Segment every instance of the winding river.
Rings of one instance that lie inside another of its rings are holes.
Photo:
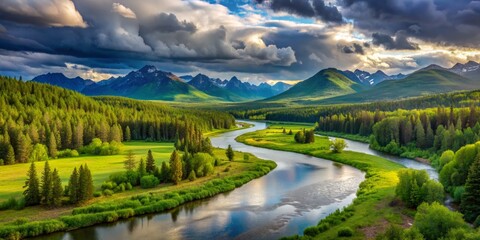
[[[207,199],[185,204],[168,212],[137,217],[109,224],[104,224],[76,230],[70,232],[51,234],[37,239],[87,239],[91,240],[150,239],[277,239],[283,236],[302,234],[304,229],[308,226],[313,225],[337,209],[342,208],[350,204],[356,196],[356,192],[360,183],[365,179],[364,173],[350,166],[335,164],[331,161],[300,154],[267,149],[250,146],[236,142],[235,138],[245,133],[265,129],[267,124],[260,122],[250,122],[256,125],[250,128],[225,133],[210,139],[215,147],[226,148],[230,143],[234,150],[252,153],[260,158],[274,160],[279,166],[266,176],[254,180],[235,190]],[[359,143],[347,140],[350,150],[386,157],[368,148],[368,144]],[[387,157],[393,161],[397,161],[409,167],[428,170],[429,166],[407,159]]]

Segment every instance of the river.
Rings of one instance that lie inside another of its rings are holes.
[[[207,199],[185,204],[168,212],[137,217],[109,224],[103,224],[67,232],[57,233],[43,236],[36,239],[87,239],[91,240],[150,239],[277,239],[283,236],[302,234],[304,229],[308,226],[317,224],[319,220],[325,217],[337,209],[342,208],[350,204],[356,196],[359,185],[365,178],[364,173],[350,166],[335,164],[331,161],[301,154],[260,148],[243,144],[235,141],[236,137],[248,132],[251,132],[267,128],[264,122],[250,122],[256,125],[250,128],[224,133],[212,138],[212,144],[216,147],[225,148],[230,144],[234,150],[252,153],[260,158],[274,160],[278,166],[267,175],[254,180],[235,190]],[[369,149],[367,144],[347,140],[350,150],[385,157],[385,155]],[[429,166],[412,160],[392,157],[387,155],[388,159],[399,162],[409,167],[428,170]]]

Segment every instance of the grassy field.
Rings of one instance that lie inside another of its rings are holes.
[[[74,167],[78,167],[86,162],[91,170],[93,177],[95,186],[100,186],[112,173],[119,172],[124,170],[124,166],[123,162],[125,159],[124,155],[102,156],[83,156],[50,160],[49,163],[52,169],[55,168],[59,171],[63,184],[67,184],[70,175]],[[23,186],[26,179],[26,174],[31,163],[29,163],[4,166],[0,166],[0,202],[12,197],[21,197],[23,190]],[[174,148],[173,143],[141,142],[125,142],[123,151],[133,150],[138,161],[142,158],[146,159],[147,153],[150,148],[158,166],[164,161],[168,160],[170,155]],[[37,162],[36,165],[38,174],[41,174],[44,164],[43,162]]]
[[[339,153],[332,153],[329,149],[329,141],[327,137],[322,137],[316,136],[314,144],[299,144],[294,141],[293,135],[282,134],[283,128],[288,132],[291,128],[294,133],[303,128],[311,128],[311,125],[292,125],[272,124],[268,129],[242,135],[236,140],[250,145],[267,148],[301,153],[331,160],[356,167],[361,170],[366,172],[366,180],[361,184],[355,202],[345,211],[333,215],[318,223],[322,226],[314,226],[312,233],[308,234],[316,239],[338,239],[338,230],[345,227],[351,228],[354,232],[352,239],[359,239],[372,238],[377,234],[384,231],[389,224],[407,225],[413,215],[412,211],[400,206],[393,207],[389,206],[395,203],[395,186],[398,181],[397,172],[402,166],[382,158],[361,153],[346,151]]]
[[[160,194],[187,189],[194,187],[201,187],[207,182],[216,179],[223,179],[227,177],[240,175],[245,172],[250,171],[259,163],[270,162],[259,159],[250,154],[250,158],[247,162],[243,160],[244,153],[236,152],[234,162],[227,161],[224,149],[214,149],[214,154],[221,162],[219,166],[215,167],[215,173],[209,176],[198,179],[192,182],[185,180],[180,185],[166,184],[162,184],[155,188],[151,189],[143,189],[136,187],[132,190],[114,194],[108,197],[104,196],[95,198],[84,204],[84,206],[100,203],[112,203],[130,198],[134,196],[146,193],[153,194]],[[62,216],[69,215],[76,206],[65,206],[61,208],[54,209],[50,209],[40,206],[28,207],[22,210],[10,210],[0,211],[0,226],[19,218],[25,218],[36,221],[56,218]],[[163,161],[168,161],[170,154],[170,150],[174,150],[172,144],[163,143],[156,151],[149,143],[134,142],[128,144],[130,148],[134,148],[140,153],[151,148],[155,152],[154,156],[158,165]],[[103,174],[99,174],[95,168],[91,167],[91,169],[95,183],[95,187],[99,188],[101,184],[111,173],[123,171],[122,155],[116,157],[121,159],[119,164],[112,160],[112,165],[119,165],[117,169],[112,169],[108,173],[108,167],[102,167],[109,164],[98,165],[104,169]],[[25,179],[25,174],[21,174],[19,182],[19,187],[9,180],[6,180],[11,187],[21,191],[21,187]],[[63,163],[65,159],[52,161],[52,163],[57,162],[57,165],[51,164],[55,166],[69,167],[68,163]],[[101,159],[95,159],[98,161],[106,161]],[[25,168],[29,167],[25,164]],[[165,150],[162,148],[168,148]]]

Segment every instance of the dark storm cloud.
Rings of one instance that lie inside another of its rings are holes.
[[[417,45],[413,43],[409,42],[405,34],[401,31],[400,31],[395,35],[395,39],[388,35],[380,33],[373,33],[372,36],[372,43],[377,46],[382,45],[385,49],[390,50],[415,50],[419,49],[418,45]]]
[[[341,51],[346,54],[357,54],[364,55],[365,53],[364,48],[361,44],[357,43],[353,43],[353,45],[351,46],[344,45],[339,47],[341,47]]]
[[[340,3],[343,9],[342,14],[348,19],[353,19],[356,27],[371,32],[379,32],[390,35],[393,35],[400,31],[404,31],[405,37],[414,37],[421,40],[450,45],[458,45],[472,47],[477,47],[480,40],[480,1],[464,0],[405,0],[401,1],[395,0],[344,0]],[[404,41],[402,46],[408,48],[408,44]]]
[[[194,32],[198,29],[195,24],[185,21],[179,21],[177,17],[173,14],[161,13],[156,16],[151,18],[147,22],[142,25],[142,30],[146,32],[152,31],[165,32],[170,33],[179,31]]]
[[[303,17],[313,17],[322,20],[326,22],[339,23],[343,22],[342,16],[336,6],[329,6],[325,4],[324,0],[271,0],[269,6],[273,11],[278,12],[285,12]],[[262,4],[266,2],[263,0],[256,0],[256,2]]]

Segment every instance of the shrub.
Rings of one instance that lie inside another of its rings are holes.
[[[347,227],[343,227],[338,230],[338,237],[349,237],[353,236],[353,230],[351,228]]]
[[[153,188],[157,186],[159,183],[159,179],[152,175],[146,175],[148,176],[143,176],[140,181],[140,183],[141,187],[145,189],[149,188]]]
[[[25,208],[26,203],[24,198],[20,198],[18,201],[16,198],[12,197],[5,201],[0,203],[0,210],[7,210],[9,209],[20,210],[24,208]]]
[[[103,192],[103,195],[108,196],[110,196],[114,194],[114,192],[113,191],[109,189],[105,189]]]
[[[459,187],[455,187],[453,193],[453,200],[458,203],[461,201],[462,196],[465,191],[465,187],[463,186],[457,186]]]
[[[67,149],[60,151],[57,153],[57,157],[60,158],[77,157],[79,156],[79,154],[77,150]]]
[[[197,179],[196,178],[195,171],[192,170],[188,176],[189,181],[193,181]]]
[[[413,226],[419,230],[426,240],[433,240],[438,239],[446,235],[449,230],[456,228],[467,228],[468,226],[463,220],[461,213],[451,211],[444,206],[436,202],[432,203],[433,204],[423,203],[418,207]]]
[[[132,184],[129,182],[128,181],[125,187],[126,190],[132,190],[133,188]]]
[[[304,235],[313,237],[319,234],[320,232],[318,228],[316,227],[318,226],[309,226],[311,227],[307,227],[304,231]]]
[[[337,138],[332,141],[330,141],[330,149],[335,153],[339,153],[343,152],[343,150],[347,147],[347,143],[342,139]]]
[[[94,192],[93,196],[95,197],[99,197],[102,196],[102,192],[101,191],[98,191]]]

